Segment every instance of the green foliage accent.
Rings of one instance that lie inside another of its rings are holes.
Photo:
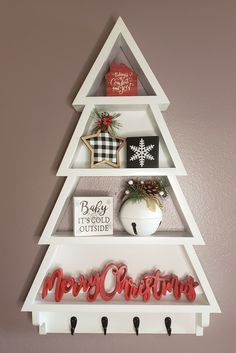
[[[168,195],[167,188],[169,186],[169,182],[167,177],[158,177],[158,178],[139,180],[129,180],[127,183],[124,196],[123,201],[129,200],[133,202],[140,202],[141,200],[145,200],[147,204],[147,207],[154,211],[157,206],[161,208],[163,207],[162,202]]]
[[[137,202],[143,200],[147,195],[145,191],[141,186],[141,184],[136,184],[132,185],[128,185],[127,191],[128,189],[129,193],[127,196],[130,199],[134,202]]]

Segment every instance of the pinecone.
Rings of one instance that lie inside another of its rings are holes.
[[[160,190],[160,188],[158,184],[154,181],[152,180],[148,180],[147,182],[146,180],[142,186],[145,191],[149,196],[153,196],[157,195]]]

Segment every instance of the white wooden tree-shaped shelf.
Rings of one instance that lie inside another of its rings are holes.
[[[41,334],[53,332],[70,333],[71,325],[71,317],[75,316],[79,322],[74,332],[83,333],[102,333],[101,317],[105,315],[108,319],[107,333],[134,333],[133,317],[137,315],[140,319],[139,333],[166,333],[165,318],[171,317],[172,333],[188,333],[203,334],[203,328],[209,325],[210,313],[220,312],[219,307],[192,245],[205,244],[177,180],[176,175],[187,175],[161,112],[168,108],[169,101],[123,21],[119,18],[97,58],[73,103],[74,108],[82,113],[58,171],[57,175],[67,177],[41,237],[39,243],[50,245],[23,306],[22,311],[32,311],[33,324],[38,326]],[[75,193],[80,176],[160,176],[167,175],[170,184],[169,193],[178,214],[184,226],[182,231],[159,231],[151,237],[132,237],[124,232],[117,232],[112,236],[74,237],[72,231],[59,231],[58,226]],[[181,277],[190,274],[199,284],[196,290],[196,300],[191,302],[182,299],[177,301],[168,295],[163,298],[146,302],[136,300],[124,301],[121,294],[110,301],[103,301],[99,299],[92,303],[86,301],[84,296],[74,297],[68,293],[61,302],[54,302],[52,292],[43,300],[41,295],[44,278],[60,266],[66,274],[86,274],[94,268],[98,269],[110,259],[115,263],[126,263],[129,267],[130,274],[134,279],[147,269],[159,268],[166,273],[171,271]],[[98,111],[120,112],[122,127],[119,132],[121,136],[144,136],[159,135],[159,168],[126,168],[124,151],[120,153],[121,168],[89,168],[89,152],[81,141],[81,137],[87,134],[91,127],[91,114],[95,107]],[[114,97],[106,97],[104,93],[104,77],[113,61],[127,64],[133,68],[138,75],[138,96]]]

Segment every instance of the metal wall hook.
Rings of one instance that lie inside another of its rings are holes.
[[[104,315],[101,319],[102,327],[103,327],[104,335],[106,335],[107,331],[108,322],[108,318],[105,316]]]
[[[73,318],[72,316],[70,320],[71,326],[71,335],[74,335],[74,333],[77,323],[77,319],[74,315]]]
[[[138,318],[137,316],[133,318],[133,322],[136,334],[138,337],[139,332],[139,328],[140,322],[139,316]]]
[[[169,336],[171,336],[172,329],[171,328],[171,318],[170,317],[166,317],[165,320],[165,324],[168,335]]]

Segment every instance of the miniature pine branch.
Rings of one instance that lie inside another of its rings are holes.
[[[124,201],[128,199],[134,202],[139,202],[144,199],[146,201],[148,208],[154,211],[157,206],[161,208],[163,207],[162,200],[168,196],[168,192],[167,192],[166,188],[169,184],[166,177],[160,177],[155,179],[141,180],[128,180],[127,187],[125,192]]]

